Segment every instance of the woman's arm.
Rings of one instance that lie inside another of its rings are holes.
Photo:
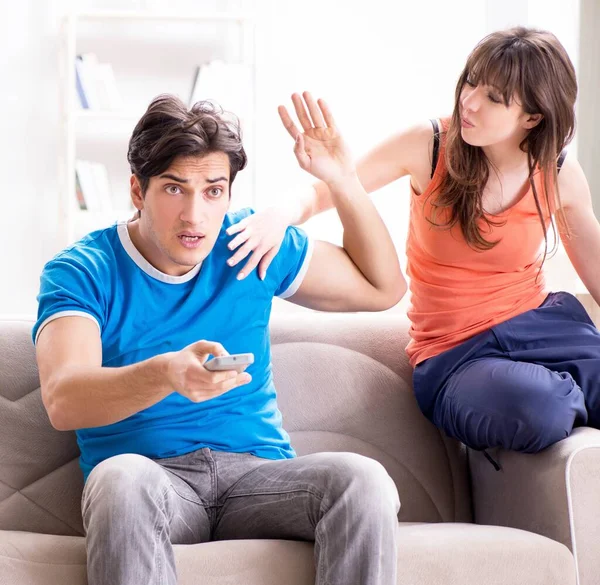
[[[357,173],[360,181],[367,193],[371,193],[406,175],[414,176],[413,183],[421,192],[426,188],[431,169],[433,129],[431,123],[427,122],[402,131],[390,137],[372,149],[357,162]],[[334,207],[329,187],[323,182],[318,182],[299,195],[298,199],[289,206],[291,225],[300,225],[315,215]]]
[[[594,213],[589,185],[578,161],[567,156],[560,172],[558,183],[562,206],[571,235],[562,237],[563,244],[570,260],[577,273],[596,303],[600,306],[600,271],[598,267],[600,256],[600,225]]]
[[[228,235],[238,234],[229,243],[230,249],[236,250],[231,259],[232,266],[238,264],[250,254],[250,258],[241,271],[244,278],[259,265],[259,276],[263,278],[270,263],[278,251],[286,229],[290,225],[302,224],[315,215],[332,208],[334,204],[328,187],[324,182],[319,181],[307,189],[296,194],[293,200],[283,206],[269,208],[248,217],[229,228]],[[427,121],[396,134],[379,144],[357,162],[357,176],[367,193],[371,193],[401,177],[410,175],[414,187],[421,193],[425,190],[430,180],[433,143],[433,130],[431,122]],[[294,105],[301,103],[301,97],[297,93],[292,98]]]

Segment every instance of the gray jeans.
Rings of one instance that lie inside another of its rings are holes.
[[[321,453],[285,460],[269,460],[250,455],[215,451],[204,448],[175,458],[155,460],[133,454],[115,456],[100,463],[90,474],[83,493],[82,509],[86,540],[89,585],[175,585],[177,581],[172,544],[189,544],[228,539],[289,539],[315,542],[316,583],[320,585],[396,585],[398,492],[383,466],[374,460],[351,453]]]

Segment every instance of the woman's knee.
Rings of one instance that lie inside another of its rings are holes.
[[[537,452],[569,435],[577,419],[585,419],[586,415],[584,400],[581,390],[569,374],[557,374],[537,365],[508,362],[507,364],[497,363],[481,372],[474,368],[458,379],[453,380],[452,386],[437,410],[436,423],[450,435],[477,449],[500,446],[509,449],[528,452]]]
[[[523,435],[530,437],[528,441],[523,441],[518,449],[527,452],[537,452],[569,436],[578,418],[586,416],[584,397],[581,390],[570,375],[560,375],[555,374],[540,383],[531,382],[512,392],[507,407],[509,416],[516,420],[524,429]]]

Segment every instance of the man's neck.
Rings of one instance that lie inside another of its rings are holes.
[[[129,221],[126,225],[130,239],[135,248],[146,261],[156,269],[166,275],[180,277],[195,269],[195,266],[189,267],[180,265],[167,261],[161,261],[161,253],[153,243],[148,238],[143,235],[139,218]]]

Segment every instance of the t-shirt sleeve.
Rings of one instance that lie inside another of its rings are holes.
[[[302,229],[295,227],[288,227],[280,248],[274,260],[276,266],[278,281],[275,295],[283,299],[288,298],[297,292],[308,270],[312,255],[314,242],[307,235]]]
[[[33,328],[32,335],[35,344],[41,331],[48,323],[57,318],[69,316],[81,316],[93,320],[98,326],[101,334],[105,321],[105,312],[101,285],[102,279],[98,273],[97,267],[88,265],[79,259],[66,256],[59,256],[45,265],[40,280],[40,291],[38,297],[38,309],[37,320]]]

